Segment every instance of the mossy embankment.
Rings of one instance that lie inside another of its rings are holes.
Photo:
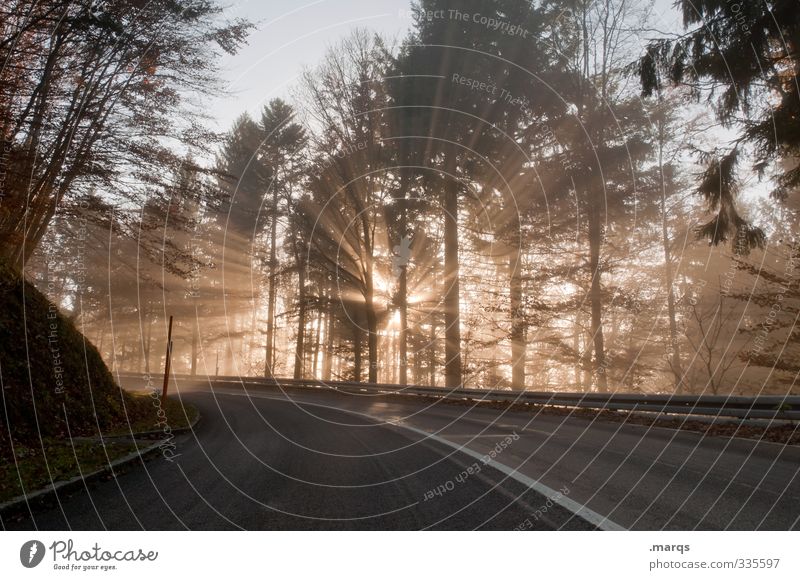
[[[172,430],[184,427],[196,416],[196,410],[184,408],[179,401],[169,400],[162,411],[155,398],[139,393],[131,393],[119,388],[96,348],[55,305],[11,267],[0,261],[0,386],[2,401],[0,411],[0,498],[6,499],[19,491],[30,492],[44,484],[94,469],[130,451],[135,446],[132,437],[104,447],[99,443],[103,437],[156,429],[166,425]]]
[[[8,438],[10,432],[14,439],[25,443],[43,438],[68,438],[72,436],[93,436],[126,420],[132,398],[129,394],[119,388],[97,350],[46,297],[9,266],[0,262],[0,371],[2,375],[3,412],[0,418],[4,438]]]

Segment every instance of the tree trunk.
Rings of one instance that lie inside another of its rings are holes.
[[[123,344],[121,348],[120,362],[119,367],[120,372],[124,372],[127,370],[126,367],[128,351],[124,344]]]
[[[392,340],[391,333],[387,333],[387,339],[382,342],[382,352],[380,356],[380,361],[385,361],[382,367],[382,373],[378,378],[384,383],[394,384],[396,381],[395,377],[396,365],[396,354],[395,341]]]
[[[362,375],[362,360],[361,351],[363,330],[358,322],[353,322],[353,343],[354,361],[353,380],[360,383]]]
[[[104,352],[103,348],[106,331],[106,326],[104,322],[101,327],[99,336],[98,345],[98,350],[102,358],[105,360]],[[113,356],[112,359],[113,361]],[[148,372],[150,371],[145,371]]]
[[[584,392],[590,392],[593,384],[592,359],[592,338],[589,332],[584,331],[582,334],[582,339],[583,349],[582,354],[583,376],[583,388]],[[585,314],[583,327],[584,329],[591,324],[591,314]]]
[[[369,364],[368,379],[368,383],[377,383],[378,367],[378,345],[377,322],[377,315],[375,311],[374,298],[374,286],[371,272],[367,276],[366,301],[366,311],[368,339],[368,360]]]
[[[602,315],[603,303],[601,279],[600,253],[602,242],[602,233],[601,214],[598,202],[590,192],[589,207],[589,233],[591,281],[590,299],[591,303],[591,325],[590,330],[594,346],[594,367],[598,391],[607,392],[607,384]]]
[[[24,144],[27,154],[24,159],[20,174],[33,177],[36,173],[36,161],[40,156],[39,148],[41,131],[47,115],[47,107],[50,102],[50,86],[65,38],[61,31],[62,25],[60,21],[50,38],[50,51],[43,67],[40,80],[28,104],[31,112],[30,128]],[[35,217],[40,211],[40,206],[47,204],[50,200],[46,193],[43,197],[40,189],[32,180],[24,196],[24,201],[14,209],[18,219],[7,220],[8,230],[3,232],[2,238],[5,243],[1,253],[21,272],[31,254],[31,233],[40,225]],[[12,134],[18,133],[19,125]],[[23,121],[19,118],[18,123]],[[23,201],[21,196],[19,202]]]
[[[430,386],[435,387],[436,385],[436,325],[432,319],[431,323],[428,348],[429,350],[429,382]]]
[[[667,196],[663,162],[663,147],[665,140],[663,119],[659,123],[659,146],[658,157],[660,174],[662,186],[661,195],[661,223],[664,260],[665,283],[667,290],[667,297],[671,362],[670,366],[674,376],[675,393],[681,393],[683,389],[683,375],[677,331],[674,286],[674,279],[667,221],[666,198]]]
[[[413,381],[415,385],[420,385],[424,384],[424,380],[422,374],[422,357],[420,356],[419,341],[419,335],[415,333],[414,345],[412,349],[414,353],[414,358],[413,356],[414,364]]]
[[[299,281],[299,294],[298,321],[294,371],[293,379],[298,380],[303,378],[304,370],[305,349],[304,338],[305,340],[306,308],[305,269],[302,264],[298,271]]]
[[[399,384],[404,385],[408,384],[408,283],[408,260],[406,255],[400,255],[399,276],[397,294],[397,306],[399,310],[400,326],[398,336],[399,362]],[[403,171],[401,187],[400,202],[402,206],[400,210],[400,219],[399,230],[401,234],[400,247],[402,248],[408,233],[406,206],[406,200],[408,185],[408,177],[407,172]]]
[[[397,298],[400,317],[400,326],[398,334],[399,362],[399,384],[404,385],[408,385],[408,311],[407,288],[407,265],[401,265],[400,272]]]
[[[581,345],[580,341],[581,335],[580,314],[581,314],[579,309],[575,315],[573,326],[573,351],[575,352],[576,358],[574,369],[574,377],[577,391],[582,391],[582,379],[583,365],[580,357],[581,349]]]
[[[321,329],[324,323],[324,315],[322,310],[319,310],[317,316],[313,352],[312,375],[315,379],[319,377],[319,361],[321,338]]]
[[[322,379],[325,381],[330,381],[332,373],[333,353],[335,323],[333,307],[333,295],[329,296],[328,314],[327,317],[327,327],[325,335],[325,353],[324,357]]]
[[[525,390],[525,365],[526,359],[525,324],[522,300],[522,283],[520,253],[519,248],[513,248],[509,259],[510,283],[511,329],[510,337],[511,343],[512,388],[521,390]]]
[[[268,286],[268,314],[267,325],[265,367],[265,376],[269,377],[273,375],[274,365],[274,329],[275,323],[276,289],[277,263],[276,253],[277,241],[277,218],[278,196],[277,186],[273,191],[273,212],[271,224],[270,239],[269,275]]]
[[[191,376],[196,376],[197,372],[198,344],[199,340],[198,321],[196,320],[192,322],[192,332],[191,355]]]
[[[445,323],[445,386],[449,388],[458,388],[462,385],[461,338],[460,334],[459,277],[458,209],[458,183],[450,178],[445,185],[444,207],[445,213],[444,251],[445,257],[444,273],[445,295],[443,300]]]
[[[145,350],[144,354],[145,364],[145,374],[150,374],[151,370],[150,362],[151,358],[152,333],[153,323],[152,316],[148,312],[147,327],[147,331],[145,343]]]

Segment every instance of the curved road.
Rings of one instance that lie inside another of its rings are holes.
[[[694,433],[564,417],[437,403],[414,398],[342,393],[322,389],[290,390],[253,386],[180,383],[179,397],[199,407],[202,418],[194,432],[176,438],[176,458],[171,462],[158,454],[107,481],[88,484],[83,490],[61,495],[52,507],[1,524],[8,529],[576,529],[798,529],[800,512],[800,449],[737,439],[711,438]]]

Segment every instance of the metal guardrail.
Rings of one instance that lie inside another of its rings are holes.
[[[755,397],[708,395],[663,395],[620,393],[590,393],[523,391],[463,388],[451,389],[440,387],[409,386],[339,381],[300,380],[276,378],[225,376],[208,377],[173,374],[174,378],[181,380],[209,381],[212,386],[216,384],[251,386],[291,387],[296,388],[324,388],[353,393],[372,392],[376,393],[424,396],[449,399],[525,403],[534,405],[592,409],[597,410],[630,411],[696,416],[745,419],[770,419],[782,421],[800,420],[800,396],[787,396],[765,395]],[[142,374],[118,373],[119,377],[142,378]]]

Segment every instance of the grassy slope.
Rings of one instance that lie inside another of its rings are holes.
[[[79,441],[72,438],[91,438],[158,429],[158,407],[150,396],[129,393],[119,388],[95,347],[41,293],[5,264],[0,261],[0,375],[2,402],[0,410],[0,499],[6,499],[20,492],[19,479],[23,479],[23,488],[29,491],[48,483],[90,471],[131,450],[134,442],[129,439],[115,443],[108,448],[109,456],[98,442]],[[171,400],[166,405],[167,423],[171,429],[183,428],[195,416],[196,410],[183,408],[179,402]]]
[[[110,373],[95,347],[79,333],[72,323],[58,312],[46,297],[5,264],[0,263],[0,370],[2,377],[4,412],[0,417],[5,437],[10,429],[16,439],[27,441],[44,437],[90,436],[125,420],[125,407],[133,399],[117,387]]]

